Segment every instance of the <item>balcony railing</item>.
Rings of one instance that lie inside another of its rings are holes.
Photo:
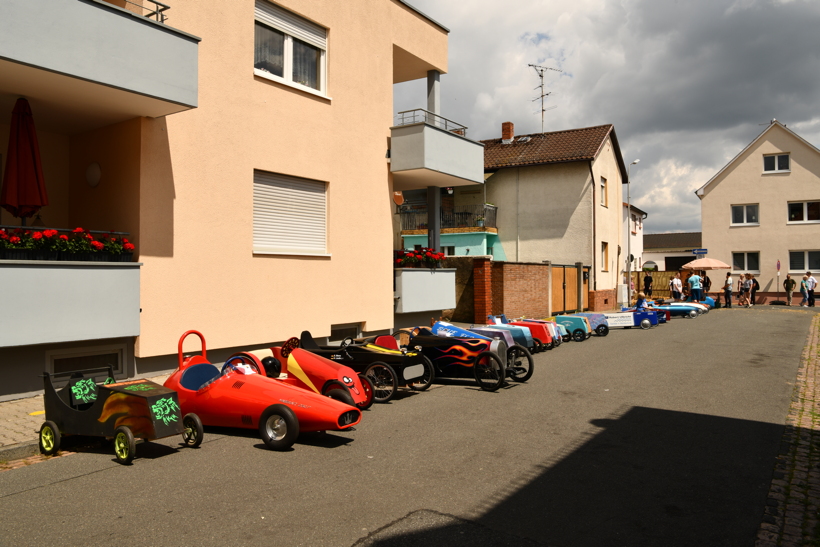
[[[497,206],[485,205],[469,205],[455,206],[451,209],[440,209],[441,229],[466,227],[471,228],[479,227],[497,228]],[[401,210],[401,230],[423,230],[428,228],[428,216],[426,207]]]
[[[128,11],[133,11],[147,18],[152,18],[158,22],[165,23],[167,17],[164,12],[171,8],[169,6],[155,0],[145,0],[151,4],[151,6],[145,6],[140,3],[137,3],[130,0],[124,0],[127,5],[135,7],[127,7]]]
[[[455,134],[466,137],[467,127],[446,118],[423,109],[415,109],[397,113],[397,119],[396,126],[408,125],[418,123],[425,123]]]

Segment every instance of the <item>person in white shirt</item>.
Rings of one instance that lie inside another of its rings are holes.
[[[815,301],[814,290],[817,284],[817,280],[813,277],[810,271],[806,273],[807,278],[808,298],[808,307],[814,307]]]
[[[733,285],[733,280],[729,271],[726,275],[726,280],[723,288],[725,300],[725,308],[731,308],[732,291]]]
[[[679,272],[676,273],[674,278],[671,279],[670,284],[672,295],[673,301],[677,301],[681,299],[682,289],[683,287]]]

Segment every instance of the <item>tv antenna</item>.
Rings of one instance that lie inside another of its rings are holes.
[[[546,67],[532,64],[528,64],[528,66],[534,68],[540,79],[540,85],[534,89],[536,90],[540,90],[540,96],[532,100],[534,102],[540,99],[541,103],[541,132],[544,133],[544,112],[553,108],[555,108],[555,106],[545,109],[544,106],[544,98],[549,96],[552,92],[545,92],[544,87],[544,76],[546,72],[551,70],[561,73],[561,70],[550,67]]]

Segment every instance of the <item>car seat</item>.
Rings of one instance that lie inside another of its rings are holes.
[[[180,379],[180,384],[183,388],[194,391],[198,390],[211,381],[219,377],[221,374],[218,368],[212,364],[208,363],[201,363],[190,366],[184,370]]]
[[[385,335],[381,335],[376,337],[374,341],[375,345],[388,349],[394,350],[398,350],[400,349],[396,340],[393,336]]]
[[[322,349],[315,341],[309,331],[303,331],[300,336],[300,346],[301,348],[309,351]]]

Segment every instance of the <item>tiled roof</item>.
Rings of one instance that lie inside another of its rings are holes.
[[[643,245],[644,251],[648,251],[652,249],[696,249],[701,248],[702,242],[702,232],[690,232],[688,233],[671,233],[649,234],[644,234],[643,239]]]
[[[501,138],[481,141],[485,147],[484,159],[486,172],[501,168],[578,161],[592,161],[597,155],[608,135],[615,132],[612,124],[561,131],[516,136],[511,144],[503,144]]]

